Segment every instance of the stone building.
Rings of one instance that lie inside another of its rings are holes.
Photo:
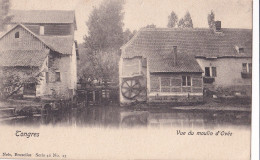
[[[125,104],[136,101],[153,102],[157,102],[161,103],[168,102],[195,102],[202,101],[203,97],[203,90],[207,89],[214,91],[228,89],[230,92],[251,95],[252,50],[252,30],[246,29],[235,29],[221,28],[221,22],[217,21],[214,29],[206,29],[196,28],[192,29],[168,28],[143,28],[127,43],[121,47],[121,56],[119,64],[120,94],[120,103]]]
[[[26,83],[21,90],[24,96],[37,97],[53,96],[57,98],[64,98],[64,99],[72,97],[75,93],[77,78],[77,44],[74,38],[74,32],[77,28],[75,15],[74,11],[53,11],[35,10],[27,11],[15,10],[10,13],[13,17],[8,27],[8,31],[0,37],[0,66],[2,75],[5,72],[17,73],[22,78],[26,78],[26,75],[31,74],[38,82],[26,80]]]

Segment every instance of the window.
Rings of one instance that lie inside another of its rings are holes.
[[[215,67],[205,67],[205,76],[208,77],[217,77],[217,68]]]
[[[212,68],[212,77],[217,77],[217,74],[216,67],[212,67],[211,70]]]
[[[46,77],[46,83],[49,83],[49,73],[48,72],[44,73],[46,74],[45,79]]]
[[[191,86],[191,77],[189,76],[182,76],[182,86]]]
[[[44,26],[40,26],[40,35],[44,35]]]
[[[242,63],[242,72],[247,73],[252,73],[252,63]]]
[[[210,74],[210,68],[209,67],[205,67],[205,76],[208,76],[209,78]]]
[[[238,49],[239,53],[244,53],[244,48],[240,48]]]
[[[19,32],[16,32],[15,34],[15,38],[19,38]]]
[[[247,72],[247,63],[242,63],[242,70],[243,72]]]
[[[60,72],[56,72],[55,75],[55,80],[57,81],[61,81],[60,74]]]

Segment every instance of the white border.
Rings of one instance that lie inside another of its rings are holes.
[[[253,3],[253,80],[252,84],[253,88],[253,94],[252,99],[253,97],[252,106],[252,129],[251,136],[252,134],[251,141],[251,156],[252,160],[259,160],[259,2],[258,0],[254,0]]]

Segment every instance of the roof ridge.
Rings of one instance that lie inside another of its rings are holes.
[[[136,34],[126,43],[121,47],[120,48],[120,49],[124,49],[129,45],[133,42],[131,41],[135,41],[133,40],[137,38],[136,37],[140,34],[142,28],[139,30],[138,30]]]

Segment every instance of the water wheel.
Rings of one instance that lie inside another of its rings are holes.
[[[121,91],[123,96],[128,99],[132,99],[139,95],[141,91],[141,85],[138,79],[125,79],[127,80],[123,80],[121,87]]]

